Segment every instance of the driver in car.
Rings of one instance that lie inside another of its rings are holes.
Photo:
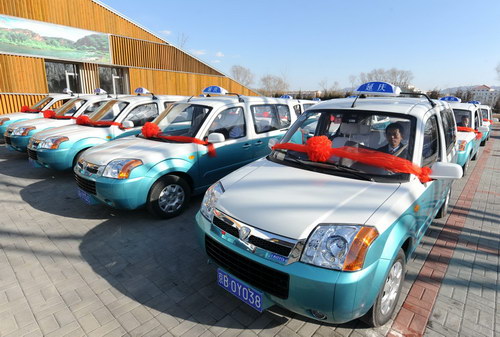
[[[404,137],[404,127],[400,123],[397,122],[389,124],[386,128],[385,133],[388,144],[377,149],[379,151],[387,153],[402,158],[407,159],[408,155],[407,144],[403,144],[402,141]]]

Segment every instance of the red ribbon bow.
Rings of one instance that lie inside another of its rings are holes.
[[[76,124],[81,125],[100,126],[111,126],[113,125],[118,126],[121,128],[123,127],[121,123],[116,122],[112,121],[92,121],[88,116],[84,115],[80,115],[80,116],[76,118]]]
[[[56,114],[55,111],[51,110],[46,110],[42,112],[44,113],[43,114],[44,118],[59,119],[75,119],[74,117],[70,116],[66,116],[62,115],[62,116]]]
[[[353,160],[361,163],[378,167],[397,173],[406,173],[415,175],[423,183],[433,180],[429,176],[432,170],[428,167],[420,167],[414,164],[409,160],[378,151],[374,150],[358,148],[348,146],[344,146],[339,148],[332,148],[332,142],[325,136],[316,136],[308,139],[306,145],[295,144],[291,143],[276,144],[272,149],[283,149],[306,153],[311,161],[320,162],[326,162],[332,156],[336,156]]]
[[[41,112],[41,110],[37,109],[31,109],[27,106],[25,105],[23,106],[22,106],[20,111],[23,112],[29,113],[32,112]]]
[[[212,143],[198,139],[198,138],[182,136],[167,136],[161,135],[161,130],[157,124],[150,122],[146,122],[144,126],[142,127],[141,131],[145,138],[158,138],[173,141],[184,143],[192,143],[207,146],[208,154],[211,158],[216,156],[216,151],[214,146]]]
[[[457,126],[457,131],[462,132],[474,132],[476,135],[475,139],[476,138],[478,140],[482,138],[482,133],[477,130],[474,129],[469,127],[463,127],[459,126],[458,128]]]

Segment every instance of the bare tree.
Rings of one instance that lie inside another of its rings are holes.
[[[358,80],[357,76],[355,75],[350,75],[349,77],[349,81],[351,85],[351,89],[354,90],[354,87]]]
[[[189,36],[184,33],[177,33],[177,42],[176,46],[181,49],[185,47],[189,39]]]
[[[500,63],[499,63],[496,68],[497,75],[497,79],[500,80]]]
[[[251,70],[245,67],[238,65],[233,65],[230,70],[231,76],[238,82],[245,86],[248,86],[254,83],[254,75],[251,71]]]
[[[440,96],[440,90],[437,88],[432,89],[431,91],[427,92],[427,95],[432,99],[438,99]]]
[[[359,74],[359,78],[362,83],[373,81],[382,81],[389,82],[402,88],[408,88],[413,77],[412,72],[408,70],[400,70],[396,68],[392,68],[388,70],[382,68],[378,68],[380,69],[375,69],[367,73],[363,72]]]
[[[260,79],[262,89],[261,90],[265,95],[269,96],[273,96],[285,93],[289,89],[289,85],[283,77],[267,74]]]

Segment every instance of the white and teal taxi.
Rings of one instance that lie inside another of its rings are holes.
[[[476,101],[479,105],[480,113],[481,113],[483,126],[488,127],[488,131],[484,133],[481,142],[481,146],[484,146],[488,140],[489,140],[492,129],[493,122],[492,111],[491,107],[487,105],[481,104],[480,102]]]
[[[87,194],[87,199],[107,204],[115,208],[134,209],[145,206],[152,213],[160,217],[170,218],[180,214],[186,207],[191,195],[202,193],[214,182],[238,168],[270,153],[268,145],[270,139],[282,137],[295,119],[294,106],[297,100],[275,98],[232,95],[222,88],[211,85],[203,91],[212,97],[194,97],[178,103],[167,109],[152,123],[145,125],[141,134],[136,137],[128,137],[91,149],[83,154],[74,169],[81,196]]]
[[[453,96],[446,96],[439,99],[448,102],[453,110],[455,117],[458,131],[457,135],[458,153],[458,158],[457,163],[462,166],[465,175],[467,171],[470,160],[476,160],[483,134],[490,130],[488,127],[482,125],[482,116],[478,105],[473,103],[461,103],[461,99]]]
[[[20,112],[16,112],[0,116],[0,141],[4,143],[4,134],[10,124],[21,121],[34,119],[43,117],[43,111],[47,110],[65,103],[69,100],[74,97],[72,93],[68,89],[67,93],[59,94],[50,94],[43,98],[39,101],[30,107],[26,106],[21,106]]]
[[[84,94],[76,96],[54,111],[50,110],[43,111],[42,116],[45,118],[39,118],[32,120],[26,120],[13,123],[9,126],[4,134],[5,142],[10,149],[16,150],[22,152],[26,152],[30,138],[36,134],[45,130],[75,124],[76,118],[82,115],[90,115],[112,98],[104,93],[96,89],[96,95]]]
[[[111,99],[89,116],[81,115],[76,120],[76,124],[52,129],[41,132],[32,137],[28,145],[28,153],[30,160],[44,167],[57,170],[67,170],[73,168],[79,156],[86,150],[94,146],[105,143],[117,138],[138,134],[145,123],[154,119],[166,107],[176,101],[187,98],[183,96],[176,96],[149,95],[145,96],[129,96]],[[148,91],[140,87],[140,92],[146,93]]]
[[[207,190],[196,218],[199,239],[210,260],[219,266],[213,278],[224,289],[259,311],[275,304],[307,317],[327,322],[340,323],[363,317],[372,325],[382,325],[391,318],[401,291],[407,261],[416,248],[434,217],[446,215],[452,181],[462,176],[462,168],[454,163],[456,126],[448,103],[430,100],[427,96],[409,97],[398,96],[399,88],[385,82],[370,82],[358,87],[359,97],[330,100],[318,104],[304,112],[268,156],[241,168],[216,182]],[[364,97],[368,94],[394,95],[399,97]]]

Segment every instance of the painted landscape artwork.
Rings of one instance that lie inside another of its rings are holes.
[[[105,34],[36,21],[0,15],[0,52],[20,54],[50,58],[84,62],[107,63],[111,62],[109,42],[109,36]]]

